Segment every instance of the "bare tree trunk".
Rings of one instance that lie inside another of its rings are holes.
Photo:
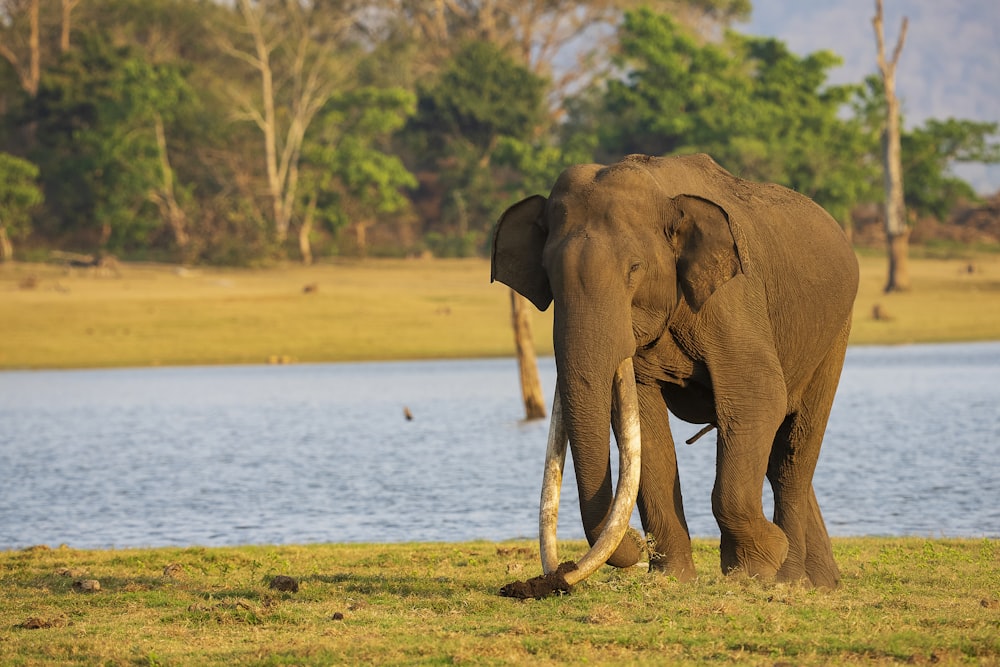
[[[363,258],[367,256],[367,228],[373,223],[369,221],[354,222],[354,229],[358,255]]]
[[[521,389],[525,407],[526,420],[541,419],[546,417],[546,410],[537,365],[530,320],[530,306],[528,301],[514,290],[510,290],[511,302],[512,322],[519,368]]]
[[[177,247],[183,250],[188,246],[190,238],[186,230],[186,214],[177,201],[174,192],[174,177],[168,154],[163,122],[160,114],[156,113],[154,117],[154,127],[158,148],[161,167],[162,185],[160,191],[154,193],[152,197],[173,233]]]
[[[906,35],[908,20],[903,18],[900,33],[891,60],[886,58],[883,22],[882,0],[876,0],[876,14],[873,21],[876,36],[879,68],[883,82],[886,102],[886,125],[882,136],[886,202],[885,207],[885,225],[889,263],[889,272],[885,292],[902,291],[908,290],[911,285],[908,270],[908,246],[910,229],[907,224],[904,200],[900,134],[900,109],[895,90],[895,80],[896,68]]]
[[[71,14],[73,9],[78,5],[81,0],[62,0],[62,17],[60,39],[60,53],[65,54],[69,51],[70,46],[71,24]]]
[[[28,90],[29,94],[33,97],[37,95],[40,79],[40,57],[39,0],[33,0],[30,9],[30,22],[31,24],[29,42],[30,56],[29,68],[30,72],[30,80]]]
[[[300,252],[304,266],[313,264],[313,257],[311,247],[310,235],[312,230],[317,202],[317,196],[315,190],[311,196],[299,228],[298,239]]]
[[[279,169],[277,151],[277,134],[273,76],[270,57],[273,47],[266,39],[260,16],[247,0],[242,0],[240,6],[256,49],[256,59],[254,63],[260,74],[262,112],[258,119],[258,125],[262,132],[264,140],[266,172],[276,237],[279,242],[284,242],[287,231],[287,219],[283,206],[284,179]]]
[[[8,235],[5,227],[0,226],[0,263],[3,263],[12,260],[13,256],[13,247]]]
[[[310,30],[312,15],[306,16],[304,7],[296,2],[283,2],[284,12],[277,23],[269,20],[271,10],[246,0],[237,0],[237,5],[244,19],[246,30],[253,43],[253,51],[242,51],[229,44],[223,44],[226,51],[255,68],[260,76],[260,106],[248,99],[244,103],[244,114],[258,126],[263,136],[268,196],[271,204],[275,238],[281,244],[286,240],[293,217],[298,185],[298,165],[306,132],[311,122],[334,92],[339,76],[328,64],[336,39],[319,41]],[[349,27],[350,22],[345,18],[323,32],[329,35],[339,33]],[[284,67],[280,59],[271,60],[274,51],[286,52],[292,56]],[[281,82],[290,82],[291,94],[283,93]]]
[[[9,46],[0,41],[0,53],[10,64],[16,73],[23,89],[33,98],[37,95],[40,79],[40,41],[39,10],[40,0],[31,0],[27,7],[29,22],[28,46],[27,63],[23,63],[17,53]]]

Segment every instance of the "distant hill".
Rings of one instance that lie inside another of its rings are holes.
[[[996,0],[884,0],[887,49],[895,45],[903,14],[909,18],[908,33],[899,64],[897,92],[902,97],[906,126],[920,125],[928,118],[955,118],[995,122],[1000,121],[1000,2]],[[735,26],[738,31],[749,34],[778,37],[799,55],[827,48],[843,58],[845,64],[832,72],[832,83],[856,82],[877,71],[875,39],[871,22],[875,9],[875,0],[829,0],[794,2],[786,0],[753,0],[753,14],[750,23]],[[983,194],[1000,191],[1000,164],[988,168],[977,166],[960,166],[957,172]]]

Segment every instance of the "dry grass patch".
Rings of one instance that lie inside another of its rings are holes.
[[[118,276],[37,264],[0,264],[0,341],[0,369],[311,362],[510,356],[514,350],[509,319],[509,289],[489,282],[489,262],[481,259],[340,261],[312,267],[289,266],[259,270],[189,269],[152,265],[123,265]],[[982,255],[959,259],[912,259],[913,292],[884,296],[885,258],[865,253],[861,258],[862,284],[855,311],[853,344],[1000,340],[1000,255]],[[539,354],[551,354],[551,311],[534,315],[535,342]],[[881,317],[872,317],[877,304]]]
[[[905,293],[882,294],[886,278],[886,261],[883,255],[864,254],[860,256],[861,282],[855,308],[851,342],[855,344],[887,344],[993,340],[1000,339],[1000,255],[985,255],[945,259],[911,258],[912,290]],[[874,316],[877,308],[879,317]]]

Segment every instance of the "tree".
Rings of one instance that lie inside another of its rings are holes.
[[[931,215],[942,221],[946,220],[951,212],[961,200],[974,201],[978,198],[969,183],[949,173],[950,166],[955,162],[994,163],[1000,162],[1000,143],[989,141],[989,137],[997,134],[999,124],[949,118],[943,121],[930,119],[923,125],[901,135],[902,170],[905,175],[904,194],[906,207],[921,215]]]
[[[684,22],[708,34],[734,21],[749,18],[751,5],[748,0],[520,0],[396,0],[389,2],[386,13],[404,30],[415,32],[421,45],[423,68],[434,71],[436,63],[444,62],[470,41],[487,41],[536,76],[549,80],[553,114],[560,115],[559,104],[569,93],[607,70],[609,52],[613,49],[614,28],[620,21],[624,11],[648,4],[658,11],[675,13]]]
[[[408,125],[405,138],[413,172],[424,175],[421,192],[416,196],[438,199],[433,205],[439,212],[433,231],[459,242],[458,254],[470,254],[485,249],[496,214],[506,201],[505,181],[518,178],[516,174],[504,174],[495,168],[494,155],[500,145],[509,139],[528,142],[545,123],[546,111],[544,105],[546,81],[527,70],[488,42],[470,42],[446,64],[435,79],[418,87],[417,112]]]
[[[61,0],[61,13],[60,48],[60,53],[64,54],[68,52],[70,48],[71,24],[72,12],[82,0]]]
[[[527,299],[512,289],[510,291],[512,326],[514,334],[516,357],[518,361],[519,377],[526,421],[546,418],[546,409],[539,376],[534,348],[530,317],[533,307]]]
[[[872,21],[876,37],[878,66],[883,85],[886,110],[885,123],[882,136],[885,191],[884,221],[887,238],[889,266],[887,283],[884,288],[885,293],[909,290],[911,283],[908,270],[908,248],[910,229],[907,222],[905,206],[900,134],[901,114],[896,91],[896,68],[905,40],[908,23],[906,16],[902,20],[900,32],[891,59],[886,54],[883,19],[883,5],[881,0],[876,0],[876,13]]]
[[[25,160],[0,152],[0,263],[13,259],[13,248],[12,239],[22,238],[30,231],[31,211],[43,202],[43,195],[36,183],[39,171],[35,165]]]
[[[4,0],[0,10],[0,21],[0,56],[7,60],[16,73],[25,92],[32,97],[37,94],[41,73],[40,8],[40,0]]]
[[[84,229],[97,233],[96,246],[116,251],[148,246],[152,235],[164,225],[172,230],[179,245],[183,245],[186,233],[175,214],[161,218],[156,204],[176,202],[174,179],[167,160],[165,126],[192,95],[179,68],[168,64],[152,65],[129,47],[114,47],[99,37],[85,35],[80,45],[47,72],[34,99],[26,106],[27,118],[37,126],[37,142],[33,152],[45,185],[47,205],[46,224],[50,232],[77,234]]]
[[[611,80],[590,110],[597,115],[598,161],[607,162],[630,152],[660,155],[707,152],[733,173],[749,179],[778,182],[812,197],[836,215],[847,226],[851,207],[869,186],[873,165],[866,157],[868,146],[857,122],[842,118],[842,112],[857,87],[826,85],[827,73],[840,59],[824,50],[800,58],[779,41],[729,33],[722,43],[703,42],[671,18],[645,9],[628,13],[620,33],[620,67],[626,76]],[[576,123],[594,123],[585,118],[573,118]]]
[[[271,211],[270,221],[277,243],[284,243],[290,227],[298,191],[299,168],[303,143],[310,124],[344,80],[344,65],[333,56],[338,45],[346,50],[346,43],[340,42],[353,23],[348,15],[321,14],[298,2],[237,0],[237,7],[243,21],[242,29],[249,43],[237,46],[231,41],[224,43],[227,52],[251,67],[259,78],[259,94],[253,97],[240,89],[232,89],[241,106],[241,117],[252,122],[261,133],[267,193]]]
[[[316,222],[320,221],[333,230],[348,226],[353,227],[359,254],[367,253],[366,230],[382,215],[400,213],[410,205],[402,190],[416,188],[417,181],[398,157],[384,152],[382,145],[393,132],[402,127],[415,108],[415,99],[411,93],[397,88],[365,88],[334,95],[315,123],[315,130],[304,144],[303,153],[302,221],[299,231],[299,244],[304,264],[313,261],[310,237]]]

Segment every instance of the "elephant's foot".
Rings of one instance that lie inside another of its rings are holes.
[[[801,560],[789,557],[778,571],[776,580],[786,583],[801,583],[818,588],[836,589],[839,585],[840,577],[839,568],[833,560],[828,558],[807,558],[804,565]]]
[[[788,556],[778,572],[778,580],[784,582],[802,582],[818,588],[834,589],[839,585],[840,573],[833,554],[832,545],[817,506],[813,500],[815,510],[809,517],[804,533],[796,533],[794,525],[788,525],[788,517],[781,517],[784,521],[780,523],[789,538],[790,545]]]
[[[833,557],[832,548],[827,538],[826,548],[814,553],[812,549],[808,552],[805,564],[805,572],[811,584],[818,588],[836,589],[839,585],[840,579],[839,569]]]
[[[778,526],[762,518],[740,535],[735,535],[723,529],[720,547],[721,569],[724,574],[740,571],[751,577],[775,580],[788,554],[788,541],[784,532]]]
[[[651,556],[649,566],[650,572],[664,575],[672,577],[681,582],[694,581],[697,577],[692,557],[690,551],[684,556],[668,556],[659,554]]]

